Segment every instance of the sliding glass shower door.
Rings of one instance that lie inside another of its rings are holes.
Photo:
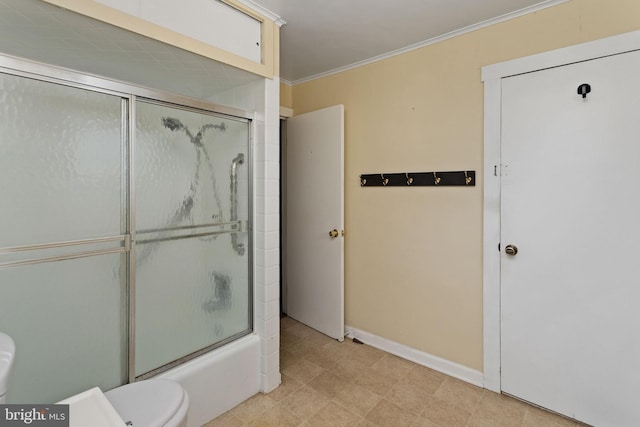
[[[96,385],[109,388],[122,384],[126,378],[126,336],[122,333],[126,326],[125,292],[126,174],[123,164],[126,157],[126,136],[123,132],[122,117],[127,108],[126,99],[115,95],[55,84],[12,75],[0,74],[0,330],[14,338],[17,347],[15,369],[9,391],[10,402],[41,403],[52,402]]]
[[[247,121],[148,102],[138,102],[136,111],[135,164],[135,211],[136,247],[135,318],[136,376],[142,375],[188,355],[228,341],[251,330],[248,248],[249,181],[248,177],[249,129]]]
[[[12,336],[17,346],[15,370],[9,389],[9,403],[50,403],[99,385],[104,391],[136,379],[146,378],[252,331],[250,209],[250,120],[184,105],[190,101],[163,93],[65,72],[65,80],[2,67],[0,59],[0,331]],[[153,101],[153,94],[166,101]]]

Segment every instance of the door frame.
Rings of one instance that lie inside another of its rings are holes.
[[[500,266],[501,260],[499,248],[501,233],[501,218],[500,214],[501,202],[501,111],[502,79],[508,77],[632,51],[640,50],[640,30],[618,35],[517,59],[482,67],[482,80],[484,84],[484,144],[483,247],[483,356],[484,361],[483,380],[484,388],[501,393],[501,357],[500,353],[501,323],[500,298],[501,274]]]
[[[286,171],[287,165],[287,139],[286,132],[288,119],[294,116],[292,108],[280,106],[279,137],[280,159],[280,195],[279,199],[280,219],[280,230],[279,234],[280,250],[279,270],[280,284],[279,306],[280,308],[279,316],[282,318],[286,313],[286,306],[287,284],[285,271],[286,259],[286,243],[287,233],[286,222],[287,218],[286,214],[287,192],[287,175]]]

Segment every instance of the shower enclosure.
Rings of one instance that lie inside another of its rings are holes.
[[[56,70],[48,70],[15,60],[12,67],[0,67],[0,320],[0,329],[14,338],[17,348],[16,368],[9,395],[10,403],[51,403],[96,385],[106,390],[130,381],[146,378],[252,332],[251,219],[250,116],[244,112],[123,84]]]

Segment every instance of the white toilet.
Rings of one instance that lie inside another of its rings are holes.
[[[15,344],[11,337],[1,332],[0,333],[0,404],[6,404],[6,395],[8,387],[8,383],[11,375],[15,358]]]
[[[179,383],[171,380],[161,379],[150,379],[125,385],[106,392],[104,394],[126,424],[135,427],[185,427],[190,401],[187,393]]]
[[[164,379],[150,379],[118,387],[105,393],[103,393],[126,424],[135,427],[185,427],[190,403],[188,394],[178,382]],[[11,337],[0,331],[0,404],[5,404],[8,384],[15,359],[15,344]]]

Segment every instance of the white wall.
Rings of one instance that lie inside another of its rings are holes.
[[[259,21],[240,11],[220,1],[203,0],[95,0],[100,3],[190,37],[233,53],[258,63],[261,63],[261,25]]]

